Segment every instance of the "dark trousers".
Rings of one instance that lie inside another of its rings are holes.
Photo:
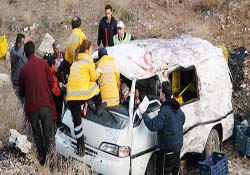
[[[169,151],[163,150],[159,150],[156,155],[157,156],[156,169],[156,174],[159,175],[170,175],[172,172],[172,175],[178,175],[180,168],[180,152],[174,153],[173,151],[172,153]]]
[[[62,112],[63,98],[63,96],[58,96],[60,97],[53,96],[53,99],[55,102],[56,111],[57,113],[56,126],[59,127],[61,126],[61,121],[62,117],[61,119]]]
[[[69,101],[67,102],[71,112],[73,119],[74,126],[74,130],[77,142],[78,149],[80,147],[84,147],[84,137],[82,123],[81,104],[82,106],[84,102],[85,101]]]
[[[82,125],[82,115],[81,106],[88,101],[82,100],[71,100],[73,101],[68,101],[67,103],[71,112],[73,119],[74,126],[74,130],[78,146],[79,147],[83,147],[84,145],[84,137]],[[95,96],[92,98],[95,102],[96,107],[98,110],[98,108],[102,103],[101,95],[99,92],[99,94]]]
[[[48,107],[44,107],[40,109],[32,114],[31,117],[30,121],[32,128],[34,140],[38,151],[39,157],[46,157],[46,155],[48,151],[50,145],[54,143],[54,128],[53,119],[52,115],[51,108]],[[41,126],[40,124],[41,122]]]

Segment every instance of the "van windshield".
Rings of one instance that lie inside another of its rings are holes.
[[[97,115],[95,111],[95,107],[93,105],[89,105],[88,107],[86,119],[103,126],[115,129],[124,129],[128,124],[129,120],[128,107],[125,105],[120,105],[116,107],[110,108],[109,109],[104,111],[100,116]]]

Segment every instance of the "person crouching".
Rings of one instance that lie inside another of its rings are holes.
[[[121,81],[120,83],[120,72],[113,58],[109,56],[108,55],[107,50],[104,48],[99,48],[98,53],[98,60],[96,63],[97,68],[102,70],[102,73],[100,77],[99,76],[100,88],[102,97],[102,101],[107,103],[107,107],[111,107],[118,106],[120,101],[119,94]]]
[[[75,134],[77,141],[77,152],[79,155],[83,155],[84,147],[84,137],[82,125],[81,112],[81,106],[89,100],[93,98],[95,102],[96,110],[98,114],[102,114],[101,113],[103,109],[101,95],[99,87],[95,81],[97,80],[100,75],[99,71],[95,70],[95,65],[93,59],[91,55],[93,51],[92,50],[91,42],[88,40],[84,40],[82,44],[77,48],[75,53],[76,57],[70,69],[70,72],[68,80],[66,100],[71,111],[73,118],[74,128]]]

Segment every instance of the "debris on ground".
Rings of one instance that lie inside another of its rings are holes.
[[[26,135],[22,135],[17,131],[14,129],[10,129],[9,143],[11,144],[18,149],[23,153],[25,154],[29,153],[30,149],[31,151],[31,145],[33,144],[27,140],[27,136]]]

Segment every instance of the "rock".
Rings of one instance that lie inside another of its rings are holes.
[[[53,53],[53,50],[52,45],[55,40],[49,33],[46,33],[44,36],[42,41],[38,49],[38,52],[42,55],[44,55],[46,53]]]
[[[4,73],[0,73],[0,87],[7,84],[8,85],[12,84],[11,83],[10,76],[9,75]]]
[[[244,89],[245,87],[246,89],[246,84],[243,84],[239,86]]]

